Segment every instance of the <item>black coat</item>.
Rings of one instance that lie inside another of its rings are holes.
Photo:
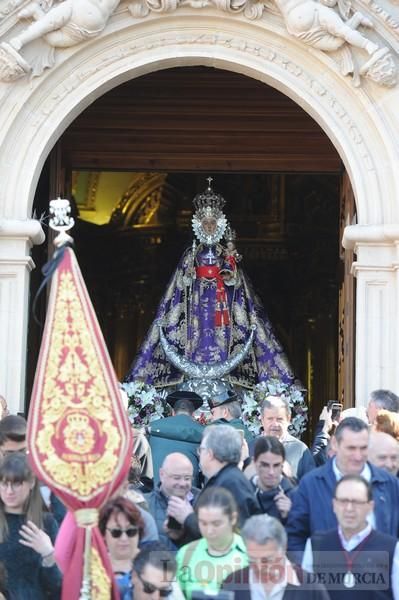
[[[282,478],[279,487],[275,488],[272,490],[264,491],[259,488],[257,484],[257,476],[255,476],[250,480],[259,503],[262,512],[276,518],[284,524],[287,519],[282,517],[277,507],[274,499],[281,489],[284,493],[284,494],[290,498],[293,494],[295,490],[295,486],[290,479],[284,476]]]
[[[147,502],[149,511],[154,518],[157,526],[160,541],[164,543],[170,550],[175,550],[192,540],[184,538],[184,531],[181,538],[177,541],[171,540],[166,533],[163,527],[164,523],[167,518],[168,499],[161,490],[159,485],[150,493],[145,495]],[[191,492],[193,497],[190,502],[193,506],[200,492],[197,488],[191,488]]]
[[[288,583],[283,596],[283,600],[329,600],[329,596],[324,586],[316,583],[306,583],[308,584],[297,586]],[[234,572],[223,581],[222,590],[234,592],[234,600],[251,600],[251,595],[249,579],[249,567]],[[311,574],[306,574],[299,570],[297,573],[299,581],[306,580],[306,576]]]
[[[240,528],[248,518],[255,514],[261,514],[261,510],[252,485],[239,468],[233,464],[227,464],[212,477],[207,481],[204,490],[210,487],[223,487],[231,492],[237,504],[239,516],[239,524]]]
[[[232,464],[228,464],[223,467],[212,477],[207,481],[202,491],[212,487],[221,487],[230,491],[237,503],[239,525],[242,526],[247,519],[251,516],[262,512],[252,486],[250,482],[236,465]],[[184,526],[187,534],[192,540],[197,539],[201,536],[198,526],[197,517],[194,513],[187,517]]]

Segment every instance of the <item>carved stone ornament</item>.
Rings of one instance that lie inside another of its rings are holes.
[[[120,0],[62,0],[54,4],[54,0],[33,0],[17,14],[18,19],[25,22],[30,21],[29,25],[5,43],[1,44],[1,51],[0,80],[7,81],[12,81],[30,72],[34,75],[41,75],[44,69],[53,66],[54,62],[52,55],[54,48],[68,48],[99,35],[104,29],[110,17],[120,3]],[[39,56],[29,65],[21,55],[20,51],[24,46],[38,40],[44,42],[47,47],[43,52],[44,56]]]
[[[21,55],[17,52],[7,43],[4,42],[0,44],[0,80],[7,82],[11,82],[16,80],[30,72],[32,67],[25,61]]]
[[[361,75],[371,80],[380,85],[383,85],[391,87],[395,85],[397,81],[396,76],[396,67],[392,56],[387,48],[382,48],[373,54],[373,56],[360,68],[360,75]]]
[[[353,82],[356,86],[360,84],[360,76],[366,76],[378,84],[389,87],[396,85],[396,74],[397,70],[391,53],[388,48],[382,48],[358,31],[359,27],[374,28],[373,22],[359,11],[353,12],[351,0],[286,0],[275,0],[283,17],[288,33],[310,46],[327,53],[336,52],[342,75],[352,74]],[[370,57],[364,65],[359,69],[353,59],[352,52],[355,47],[367,53]],[[391,64],[391,69],[386,68],[387,60]],[[370,63],[373,69],[369,68]]]
[[[289,35],[322,52],[329,53],[337,61],[342,75],[352,75],[354,85],[359,86],[362,76],[381,86],[392,87],[397,83],[397,68],[391,51],[370,40],[358,27],[374,28],[373,22],[359,11],[354,11],[350,0],[274,0]],[[29,73],[33,76],[41,75],[44,69],[54,65],[53,49],[70,47],[97,36],[103,31],[121,0],[61,0],[55,4],[53,0],[33,0],[17,14],[19,20],[30,21],[29,25],[6,42],[0,43],[0,81],[11,82]],[[131,0],[127,5],[133,18],[144,17],[152,12],[165,13],[174,11],[181,7],[187,6],[197,9],[212,7],[228,13],[242,13],[245,18],[252,19],[267,18],[267,13],[273,10],[268,0]],[[45,44],[48,50],[36,51],[37,56],[28,63],[19,52],[25,45],[38,40]],[[365,59],[351,55],[354,49],[369,56]]]
[[[264,2],[252,2],[249,0],[134,0],[129,3],[128,7],[133,17],[137,18],[146,16],[151,12],[163,13],[172,12],[180,7],[189,7],[197,9],[208,7],[212,7],[224,12],[235,13],[243,13],[246,18],[253,20],[261,17],[264,11]]]

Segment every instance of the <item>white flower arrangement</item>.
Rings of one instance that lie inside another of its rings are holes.
[[[243,420],[250,431],[255,435],[259,435],[261,430],[260,411],[260,407],[263,401],[270,396],[281,396],[286,398],[289,402],[292,414],[289,432],[296,437],[300,438],[306,427],[308,419],[308,408],[305,403],[304,397],[300,389],[294,385],[287,384],[275,379],[271,379],[266,382],[262,382],[256,385],[252,391],[246,391],[243,396],[241,407]]]
[[[261,429],[260,414],[260,406],[263,400],[270,396],[283,396],[288,399],[293,414],[289,428],[290,433],[299,438],[306,428],[308,417],[307,413],[308,409],[305,403],[304,396],[296,386],[283,383],[275,379],[271,380],[257,384],[252,391],[247,391],[243,394],[241,404],[243,420],[250,431],[255,435],[259,435]],[[133,426],[139,428],[145,428],[150,425],[151,421],[164,417],[170,414],[165,398],[168,392],[173,390],[157,390],[154,386],[139,381],[121,384],[129,399],[128,406],[128,413],[129,419]],[[206,423],[206,415],[201,412],[201,422]]]
[[[167,406],[164,400],[165,396],[164,392],[158,390],[153,386],[140,381],[124,383],[121,385],[128,397],[128,417],[133,426],[140,429],[145,428],[153,421],[168,415]]]

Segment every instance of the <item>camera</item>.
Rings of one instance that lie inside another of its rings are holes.
[[[192,600],[234,600],[235,595],[233,591],[220,590],[217,592],[209,592],[206,590],[202,591],[198,590],[193,590],[192,595]]]
[[[167,521],[167,525],[168,529],[170,529],[177,530],[182,528],[182,526],[174,517],[170,516],[169,516]]]
[[[343,405],[341,403],[337,402],[334,400],[329,400],[327,406],[328,410],[332,411],[331,412],[331,417],[332,421],[339,421],[341,413],[343,409]]]

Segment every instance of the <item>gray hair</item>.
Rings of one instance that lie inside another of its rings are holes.
[[[379,389],[371,392],[370,396],[370,400],[380,409],[384,409],[392,412],[399,413],[399,397],[393,392],[389,390],[385,389]]]
[[[238,419],[240,418],[242,413],[241,408],[239,401],[233,401],[233,402],[226,404],[226,408],[233,420],[234,419]]]
[[[207,449],[211,450],[216,460],[225,463],[231,463],[237,465],[241,459],[242,437],[239,431],[230,425],[210,425],[204,431],[201,445]]]
[[[288,399],[284,396],[271,396],[265,399],[264,399],[261,405],[261,415],[263,415],[264,411],[268,409],[275,408],[284,408],[286,412],[288,419],[292,418],[291,417],[291,408]]]
[[[241,534],[245,542],[252,541],[260,545],[264,545],[271,541],[275,541],[279,547],[285,552],[287,547],[287,535],[285,529],[278,519],[265,514],[251,516],[245,523],[241,530]]]

